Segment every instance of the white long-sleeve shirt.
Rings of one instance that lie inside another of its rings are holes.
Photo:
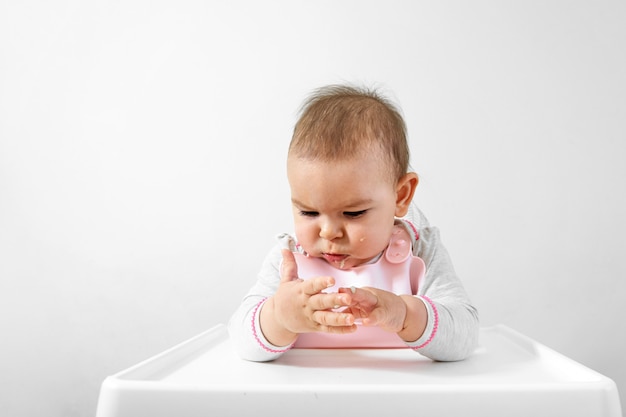
[[[424,279],[414,296],[421,298],[427,308],[428,316],[427,326],[421,338],[414,342],[406,343],[408,347],[433,360],[446,361],[462,360],[471,354],[476,347],[478,336],[478,315],[454,269],[448,253],[441,241],[438,228],[430,227],[420,211],[417,226],[413,226],[402,220],[396,221],[409,231],[413,241],[413,255],[419,257],[424,261],[426,268]],[[296,241],[293,237],[281,234],[283,242],[278,243],[266,257],[256,281],[230,319],[228,325],[229,334],[237,351],[242,358],[253,361],[268,361],[273,360],[286,353],[292,346],[275,346],[264,337],[259,322],[259,312],[266,299],[275,293],[280,282],[281,249],[285,246],[285,239]]]

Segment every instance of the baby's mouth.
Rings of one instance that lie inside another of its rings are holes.
[[[322,253],[322,257],[328,262],[332,264],[337,264],[337,265],[341,270],[344,266],[345,262],[349,255],[343,254],[326,253]]]

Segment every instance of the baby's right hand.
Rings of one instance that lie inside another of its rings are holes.
[[[349,333],[355,331],[357,327],[354,323],[355,317],[349,313],[331,311],[342,306],[349,306],[351,302],[351,294],[327,293],[321,292],[334,285],[336,281],[331,277],[314,277],[305,281],[298,277],[297,265],[294,254],[285,248],[282,252],[283,260],[280,272],[281,280],[278,290],[272,298],[273,308],[273,318],[278,325],[289,332],[295,334],[318,331],[333,333]]]

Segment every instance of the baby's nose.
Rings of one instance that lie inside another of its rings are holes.
[[[333,240],[343,236],[342,229],[341,225],[337,222],[335,222],[328,220],[324,220],[320,228],[319,236],[324,239],[329,240]]]

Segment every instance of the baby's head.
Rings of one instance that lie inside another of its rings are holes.
[[[347,86],[330,86],[318,90],[306,101],[300,118],[295,127],[288,154],[287,169],[291,192],[296,235],[304,250],[311,256],[323,258],[340,268],[358,266],[376,257],[388,244],[396,217],[403,217],[408,210],[418,179],[415,173],[408,172],[409,156],[405,125],[399,113],[391,103],[373,92]]]
[[[394,105],[375,91],[357,87],[341,85],[331,85],[317,90],[306,100],[302,108],[300,117],[295,126],[288,156],[311,160],[332,162],[369,154],[377,154],[394,182],[407,173],[409,165],[409,151],[404,120]]]

